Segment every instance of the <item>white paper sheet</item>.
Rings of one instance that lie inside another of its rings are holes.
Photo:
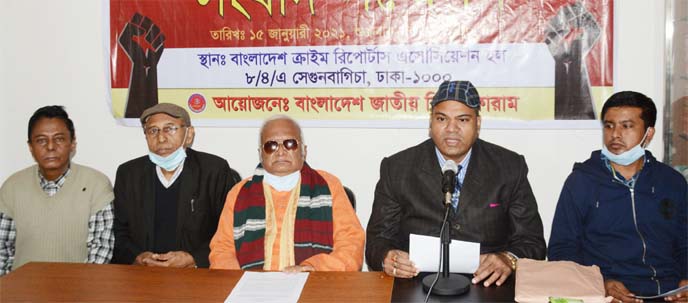
[[[418,269],[423,272],[437,272],[438,268],[441,248],[440,243],[440,239],[436,237],[422,235],[410,234],[410,249],[409,247],[410,258],[415,264]],[[479,265],[480,255],[480,243],[466,242],[464,241],[452,240],[450,244],[450,272],[455,273],[466,273],[471,274],[475,272]]]
[[[242,276],[225,301],[225,303],[253,303],[258,302],[273,303],[278,303],[297,302],[308,277],[309,273],[293,273],[289,274],[280,272],[254,272],[246,271]]]

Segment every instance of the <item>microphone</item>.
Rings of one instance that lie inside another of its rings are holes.
[[[443,173],[442,184],[442,191],[445,195],[445,206],[451,205],[451,201],[452,195],[455,189],[456,184],[456,180],[458,169],[458,165],[452,160],[447,160],[444,164],[442,168]]]
[[[442,252],[439,261],[439,268],[437,274],[429,275],[425,276],[422,281],[423,290],[428,293],[426,297],[426,302],[430,294],[441,295],[459,295],[469,291],[471,283],[469,279],[461,275],[450,273],[449,263],[451,239],[449,229],[449,214],[451,211],[451,198],[456,186],[456,181],[458,170],[458,165],[452,160],[447,160],[442,168],[443,173],[442,190],[445,195],[445,212],[440,231],[441,247]]]

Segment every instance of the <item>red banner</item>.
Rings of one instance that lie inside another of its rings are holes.
[[[155,67],[162,58],[166,60],[167,50],[199,50],[194,53],[170,57],[183,61],[198,60],[201,68],[210,69],[213,64],[226,68],[227,72],[240,74],[248,71],[239,64],[239,58],[250,59],[253,67],[259,58],[274,65],[284,59],[284,66],[296,63],[293,58],[299,51],[303,60],[317,64],[317,52],[322,62],[326,62],[328,52],[331,60],[345,51],[358,58],[381,51],[397,60],[403,56],[417,56],[416,61],[401,61],[412,65],[428,64],[414,73],[407,69],[403,77],[418,78],[411,86],[408,81],[385,86],[377,82],[359,86],[344,86],[339,82],[311,87],[349,88],[354,87],[384,87],[398,89],[423,87],[432,92],[443,80],[470,77],[480,90],[494,88],[555,88],[555,92],[544,90],[523,94],[539,96],[532,104],[548,104],[553,99],[585,99],[587,103],[601,103],[611,89],[613,76],[613,1],[529,0],[404,1],[225,0],[110,0],[111,89],[129,89],[130,98],[133,91],[145,91],[151,82],[160,83],[160,90],[139,93],[147,99],[156,99],[163,89],[186,88],[222,88],[221,84],[199,85],[193,82],[164,80],[171,75],[159,74]],[[298,76],[294,67],[250,70],[240,86],[237,79],[228,79],[226,89],[260,89],[248,78],[261,79],[264,75],[271,79],[269,87],[263,87],[261,92],[274,88],[275,80],[282,80],[283,87],[310,88],[295,80]],[[594,119],[594,104],[584,106],[587,114],[563,115],[557,112],[576,110],[574,105],[551,105],[555,114],[546,109],[539,119]],[[513,74],[479,77],[486,61],[502,60],[503,55],[511,69],[503,70]],[[348,66],[354,72],[367,72],[367,80],[399,71],[393,69],[395,61],[387,59],[389,69],[379,70],[384,64],[364,66],[358,70]],[[514,51],[519,45],[546,46],[551,56],[529,57]],[[554,59],[549,83],[538,78],[542,73],[533,66]],[[180,62],[173,68],[165,68],[183,76],[196,71]],[[564,75],[561,71],[573,65],[582,75]],[[532,79],[529,83],[518,82],[507,83],[501,78]],[[478,64],[470,65],[471,51],[479,52]],[[445,64],[459,62],[464,55],[467,61],[455,68]],[[182,103],[193,93],[177,92]],[[113,104],[126,101],[115,100],[122,92],[113,93]],[[417,47],[414,52],[402,53],[407,46]],[[535,116],[526,115],[509,117],[527,120]],[[447,60],[451,51],[459,59]],[[138,67],[131,64],[140,56]],[[114,116],[123,116],[118,109]],[[261,50],[251,54],[250,49]],[[463,47],[484,46],[473,49]],[[425,76],[427,81],[418,83]]]

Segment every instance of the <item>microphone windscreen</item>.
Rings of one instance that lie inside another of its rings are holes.
[[[458,171],[458,165],[452,160],[447,160],[444,164],[442,168],[442,172],[444,173],[448,171],[452,171],[455,175]]]

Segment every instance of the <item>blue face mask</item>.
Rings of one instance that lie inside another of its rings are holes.
[[[608,159],[613,162],[620,165],[625,166],[629,165],[637,160],[641,157],[645,155],[645,150],[643,144],[645,140],[648,133],[649,128],[647,129],[640,143],[629,150],[617,155],[608,150],[604,143],[602,149],[602,154]]]
[[[185,131],[183,142],[181,146],[171,154],[165,157],[161,156],[149,151],[149,159],[155,164],[166,171],[173,171],[185,160],[186,156],[184,145],[186,138],[187,132]]]

